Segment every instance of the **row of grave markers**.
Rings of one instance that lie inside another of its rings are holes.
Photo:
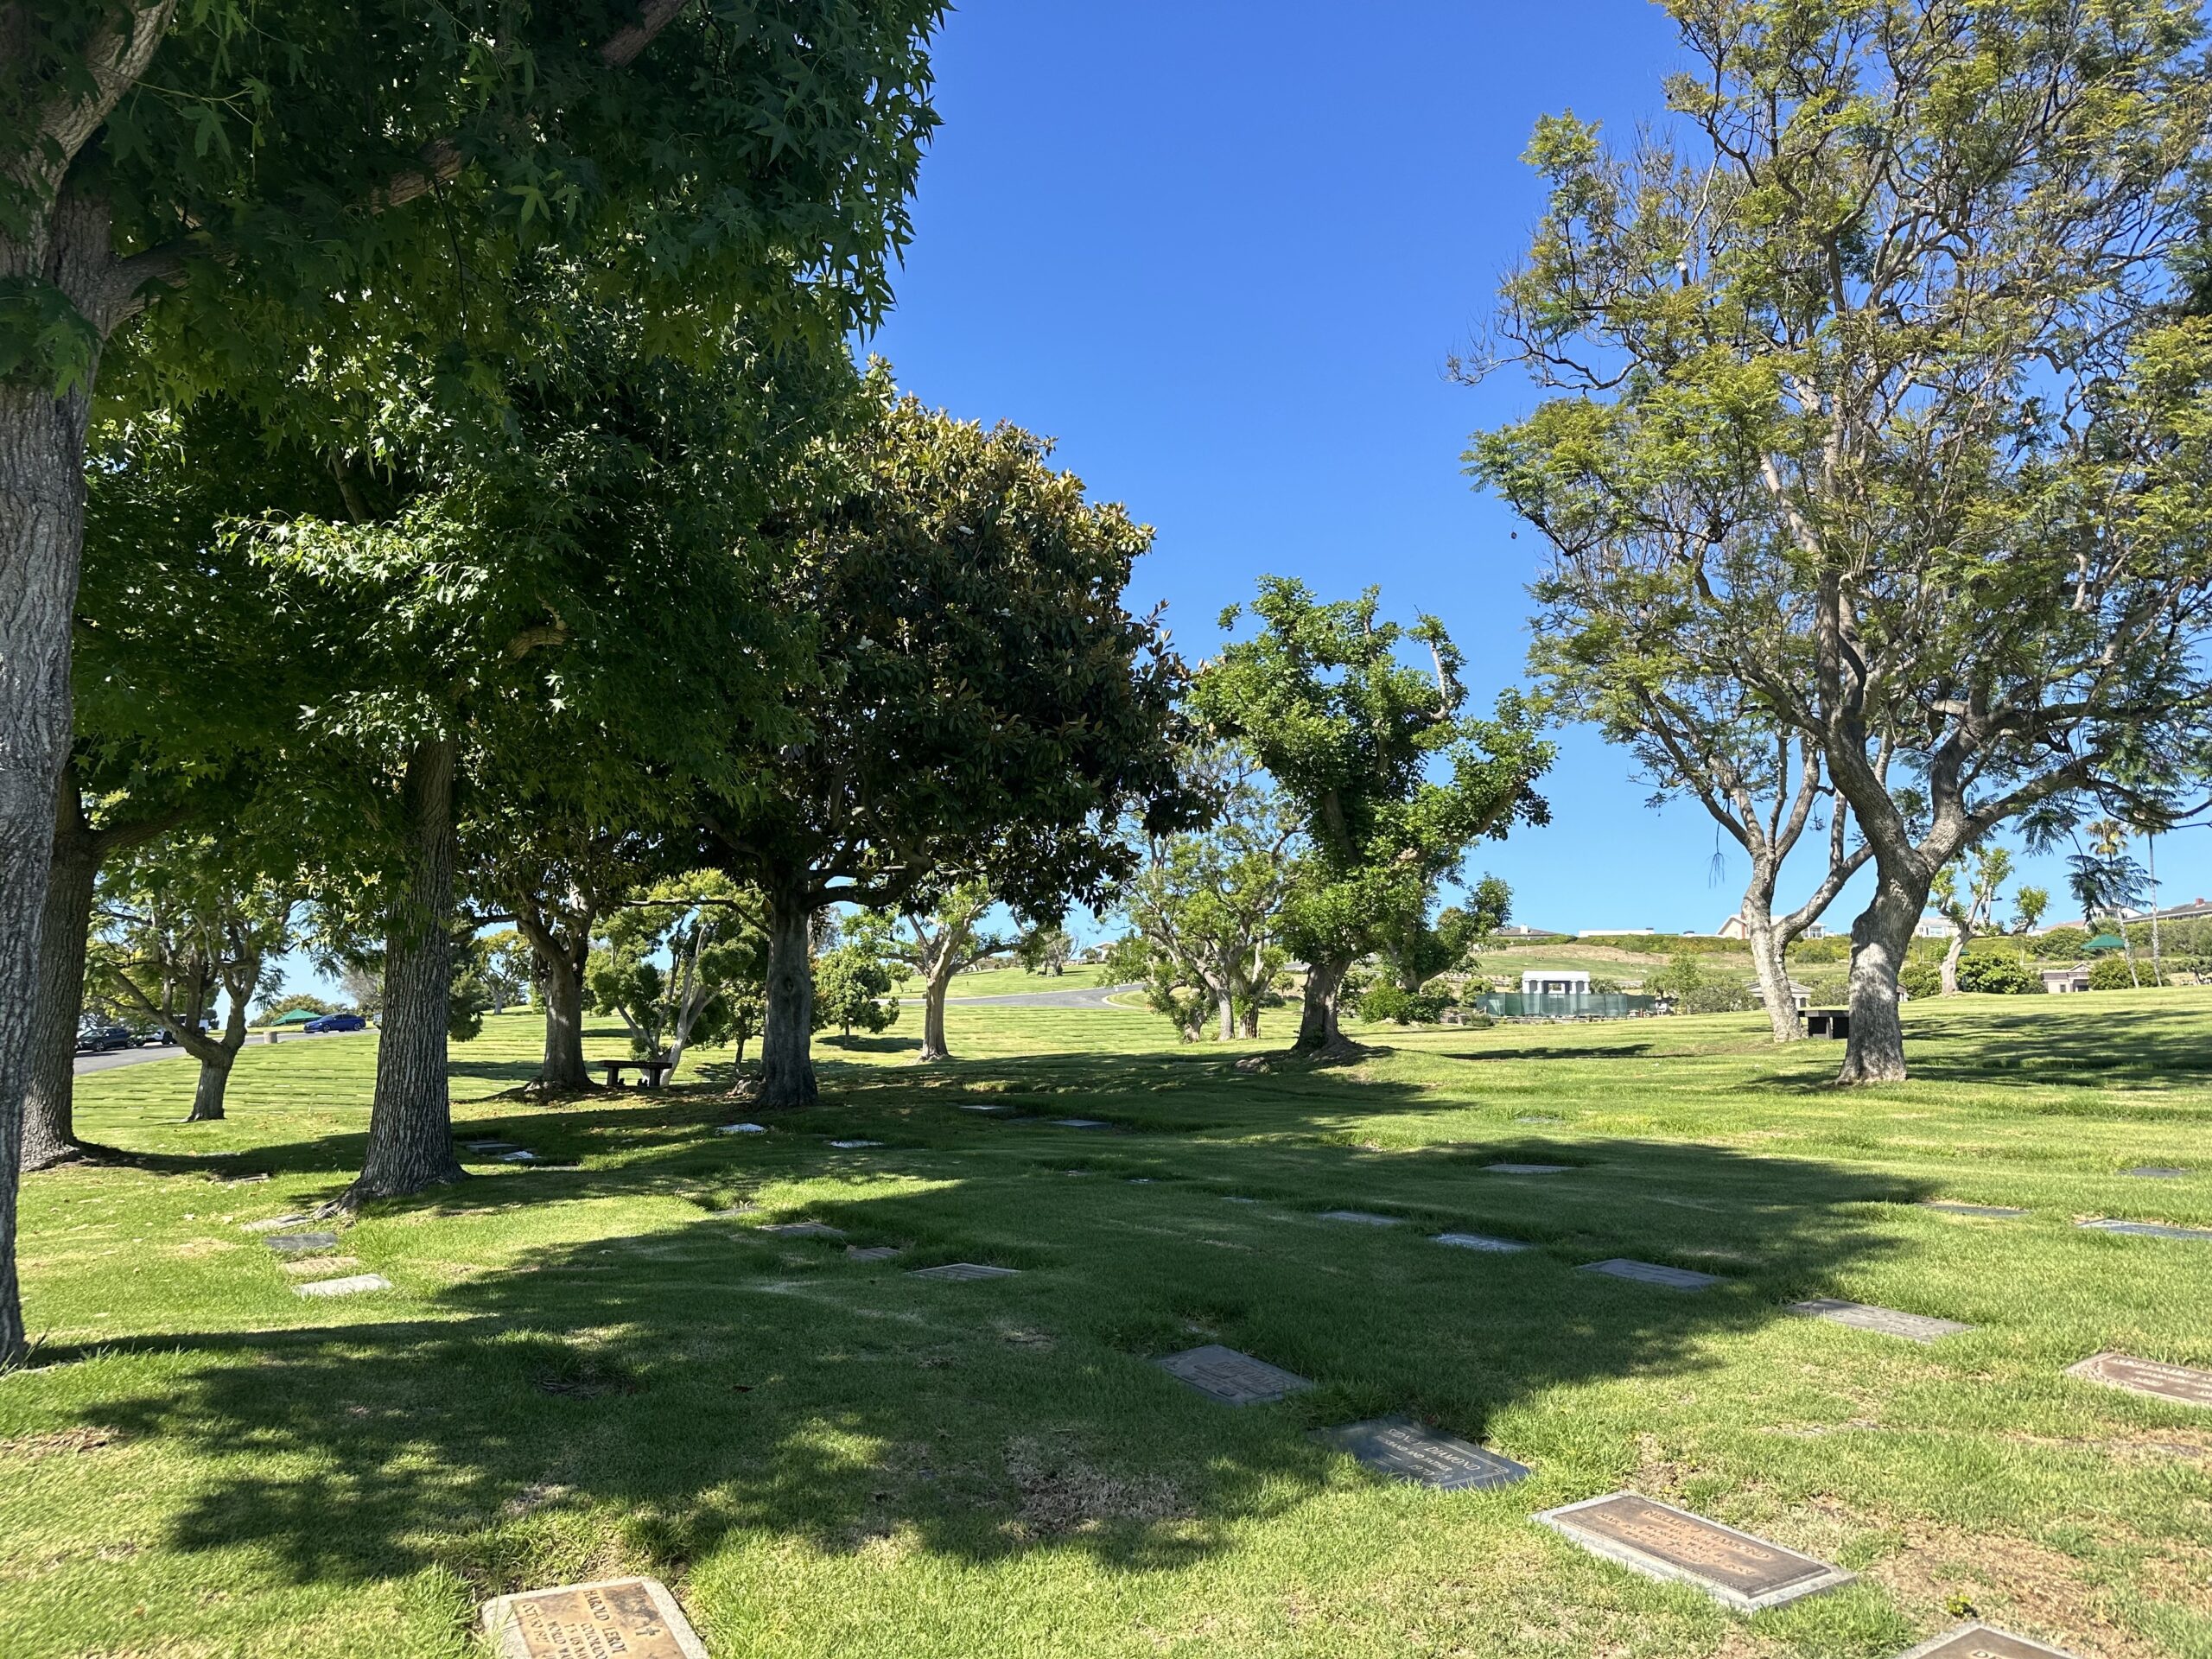
[[[1851,1582],[1854,1573],[1672,1505],[1625,1490],[1540,1512],[1533,1519],[1592,1553],[1655,1579],[1690,1584],[1734,1611],[1753,1613]],[[638,1577],[500,1596],[484,1606],[485,1626],[504,1659],[624,1655],[634,1659],[709,1659],[667,1587],[654,1579]],[[1532,1473],[1526,1465],[1405,1416],[1388,1416],[1316,1431],[1314,1437],[1380,1474],[1449,1491],[1488,1490],[1516,1484]],[[1217,1344],[1165,1356],[1157,1363],[1172,1376],[1225,1406],[1266,1405],[1315,1386],[1300,1376]],[[2173,1402],[2212,1408],[2212,1374],[2105,1352],[2068,1367],[2069,1376]],[[1960,1322],[1826,1298],[1789,1304],[1789,1312],[1923,1343],[1974,1328]],[[1976,1622],[1918,1645],[1900,1659],[2073,1659],[2061,1650]],[[1619,1257],[1586,1264],[1580,1269],[1683,1292],[1721,1283],[1719,1276]],[[2212,1240],[2212,1230],[2101,1218],[2077,1223],[2086,1229],[2152,1236]],[[969,1262],[912,1270],[912,1276],[954,1283],[1011,1277],[1019,1270]],[[1481,1234],[1446,1231],[1434,1243],[1490,1254],[1527,1251],[1530,1243]],[[339,1294],[390,1285],[374,1274],[295,1287],[302,1294]],[[314,1232],[270,1236],[280,1255],[332,1249],[336,1235]],[[775,1236],[845,1238],[843,1230],[816,1221],[766,1225],[759,1230]],[[1935,1200],[1925,1207],[1993,1219],[2022,1216],[2025,1211]],[[1491,1173],[1534,1176],[1567,1173],[1573,1166],[1504,1162],[1486,1166]],[[1402,1224],[1402,1217],[1341,1209],[1323,1218],[1379,1227]],[[535,1163],[535,1155],[503,1142],[470,1142],[472,1149]],[[901,1254],[897,1246],[847,1247],[849,1258],[878,1262]],[[1048,1121],[1069,1128],[1109,1128],[1105,1120],[1074,1117]],[[884,1143],[859,1138],[830,1141],[839,1150],[874,1149]],[[766,1134],[766,1126],[747,1122],[723,1126],[724,1135]],[[2166,1179],[2186,1172],[2147,1166],[2127,1174]],[[1007,1116],[1013,1107],[974,1103],[963,1109]],[[253,1229],[270,1230],[308,1219],[288,1216]]]

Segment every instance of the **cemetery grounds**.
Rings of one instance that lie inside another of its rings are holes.
[[[503,1015],[454,1054],[457,1138],[505,1143],[467,1154],[478,1179],[366,1213],[321,1255],[288,1262],[252,1224],[312,1210],[358,1167],[373,1068],[372,1035],[246,1049],[224,1124],[182,1127],[193,1065],[161,1062],[80,1078],[80,1128],[137,1160],[33,1177],[22,1224],[33,1363],[0,1379],[0,1652],[9,1656],[461,1656],[480,1652],[476,1609],[497,1593],[641,1571],[668,1581],[717,1656],[1800,1656],[1885,1659],[1975,1616],[2094,1659],[2212,1656],[2212,1410],[2123,1394],[2065,1374],[2102,1351],[2212,1368],[2212,1242],[2083,1229],[2100,1217],[2212,1228],[2212,991],[1968,999],[1910,1010],[1911,1084],[1840,1094],[1832,1044],[1770,1047],[1760,1016],[1376,1034],[1390,1050],[1348,1070],[1234,1066],[1284,1042],[1177,1046],[1165,1022],[1131,1009],[952,1008],[953,1065],[911,1067],[918,1010],[883,1038],[823,1045],[823,1102],[727,1135],[747,1108],[710,1086],[550,1108],[500,1097],[534,1071],[536,1018]],[[1855,1572],[1843,1587],[1747,1618],[1580,1551],[1531,1516],[1624,1487],[1681,1505]],[[1497,1491],[1444,1492],[1377,1478],[1313,1432],[1394,1413],[1431,1423],[1534,1471]],[[1154,1362],[1211,1343],[1285,1367],[1314,1384],[1269,1405],[1217,1405]],[[1789,1313],[1824,1296],[1972,1325],[1926,1344]],[[1717,1275],[1694,1292],[1580,1270],[1614,1257]],[[298,1284],[361,1274],[391,1287],[338,1300],[301,1297]],[[909,1276],[951,1262],[1017,1269],[976,1281]],[[1440,1246],[1447,1230],[1530,1244],[1512,1253]],[[1932,1200],[2021,1211],[1986,1217],[1926,1207]]]

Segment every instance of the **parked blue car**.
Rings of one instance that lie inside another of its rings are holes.
[[[319,1017],[302,1025],[301,1030],[312,1034],[360,1031],[366,1028],[367,1020],[359,1014],[340,1013]]]

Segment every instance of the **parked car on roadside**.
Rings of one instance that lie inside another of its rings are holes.
[[[80,1027],[75,1042],[75,1052],[93,1053],[125,1050],[134,1046],[134,1039],[130,1031],[122,1025],[102,1023]]]
[[[157,1021],[134,1023],[131,1028],[132,1041],[136,1046],[167,1046],[173,1041],[167,1030]]]
[[[361,1014],[347,1013],[339,1013],[321,1016],[305,1023],[301,1028],[303,1032],[312,1034],[362,1031],[366,1028],[367,1021]]]

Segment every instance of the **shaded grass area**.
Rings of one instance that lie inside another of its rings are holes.
[[[668,1578],[719,1655],[1894,1655],[1974,1608],[2086,1656],[2212,1656],[2212,1416],[2093,1388],[2059,1373],[2100,1349],[2212,1366],[2212,1247],[2079,1231],[2091,1214],[2212,1224],[2212,995],[2164,991],[2042,1004],[1985,998],[1912,1010],[1913,1084],[1845,1096],[1823,1087],[1835,1048],[1764,1045],[1757,1017],[1371,1036],[1394,1048],[1353,1069],[1235,1071],[1259,1046],[1173,1046],[1164,1023],[1129,1011],[954,1008],[955,1066],[912,1068],[912,1032],[823,1051],[824,1103],[746,1137],[712,1132],[750,1109],[700,1089],[541,1107],[498,1098],[535,1049],[532,1022],[510,1015],[455,1054],[456,1118],[573,1168],[472,1165],[482,1178],[365,1215],[338,1249],[394,1291],[314,1303],[244,1224],[334,1194],[359,1160],[374,1046],[358,1037],[246,1051],[226,1124],[181,1126],[193,1067],[166,1061],[81,1080],[87,1130],[148,1155],[147,1166],[65,1169],[28,1188],[22,1251],[42,1363],[0,1384],[0,1653],[340,1656],[470,1654],[473,1608],[491,1593],[632,1569]],[[1528,1516],[1627,1484],[1859,1570],[1848,1590],[1749,1621],[1576,1554]],[[1407,1410],[1534,1466],[1520,1487],[1450,1496],[1381,1483],[1309,1440],[1311,1428]],[[1267,1408],[1219,1408],[1157,1370],[1159,1354],[1216,1340],[1290,1368],[1319,1386]],[[1784,1302],[1830,1294],[1976,1324],[1932,1348],[1790,1317]],[[1578,1271],[1616,1255],[1724,1274],[1720,1287],[1689,1296]],[[931,1283],[906,1270],[957,1259],[1020,1269],[988,1283]],[[1523,1255],[1473,1255],[1427,1242],[1448,1228],[1526,1239]],[[2027,1207],[2020,1221],[1962,1219],[1915,1206],[1929,1197]],[[847,1241],[765,1234],[793,1219],[834,1224]],[[1402,1217],[1394,1229],[1325,1220],[1344,1206]],[[1570,1165],[1543,1178],[1488,1173],[1498,1160]],[[845,1244],[899,1246],[891,1262],[854,1262]],[[2180,1180],[2127,1177],[2139,1166],[2189,1166]]]

